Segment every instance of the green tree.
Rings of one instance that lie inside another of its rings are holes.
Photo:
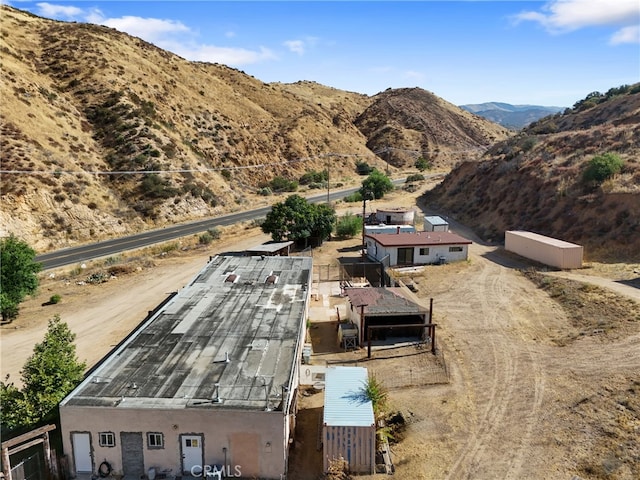
[[[35,294],[39,285],[38,273],[43,266],[35,261],[35,251],[25,242],[18,239],[13,235],[0,240],[0,269],[1,273],[0,284],[0,308],[3,321],[13,320],[17,316],[19,309],[18,305],[23,301],[26,296]]]
[[[60,401],[82,380],[86,364],[78,362],[74,341],[76,336],[70,330],[67,324],[57,315],[49,321],[47,331],[42,342],[35,345],[33,353],[27,360],[21,372],[23,387],[21,391],[8,381],[0,383],[0,398],[3,407],[1,420],[3,429],[11,429],[35,424],[49,416],[53,412]]]
[[[596,184],[600,184],[620,171],[624,163],[622,159],[617,154],[611,153],[607,153],[593,157],[589,162],[588,165],[583,174],[583,178],[588,182],[592,182]]]
[[[362,219],[358,217],[350,212],[348,212],[340,218],[338,218],[336,228],[336,235],[340,238],[352,238],[358,234],[362,231],[363,225]]]
[[[318,239],[320,243],[330,236],[334,228],[336,220],[336,216],[334,208],[326,204],[312,204],[313,218],[311,233],[311,237]]]
[[[386,193],[394,189],[393,183],[391,181],[385,174],[374,168],[367,178],[362,183],[362,185],[359,191],[363,198],[369,199],[371,194],[375,200],[383,198]]]
[[[323,204],[319,205],[310,204],[306,199],[298,195],[291,195],[285,201],[274,204],[261,226],[263,232],[271,234],[273,241],[281,241],[285,239],[296,241],[306,241],[313,236],[323,240],[331,234],[335,220],[335,212],[333,208]]]

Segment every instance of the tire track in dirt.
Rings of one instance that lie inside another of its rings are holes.
[[[449,471],[447,478],[518,478],[523,467],[525,455],[532,441],[537,414],[541,408],[544,394],[544,376],[536,354],[520,338],[515,338],[510,330],[512,294],[512,289],[507,287],[508,276],[505,269],[485,259],[478,259],[482,264],[482,270],[479,275],[472,300],[477,306],[475,318],[469,319],[473,325],[472,329],[464,328],[452,335],[465,339],[474,358],[472,380],[480,394],[477,403],[482,412],[467,441],[462,448]],[[511,429],[516,424],[523,432],[515,446],[512,433],[506,433],[504,429]],[[487,375],[492,375],[488,392],[484,396],[480,389],[488,384]]]

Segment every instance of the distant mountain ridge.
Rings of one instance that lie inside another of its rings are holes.
[[[519,130],[536,121],[547,116],[561,112],[566,108],[554,106],[522,105],[514,105],[502,102],[487,102],[485,103],[460,105],[460,108],[499,124],[507,128]]]

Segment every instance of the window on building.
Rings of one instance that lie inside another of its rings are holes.
[[[160,449],[164,448],[163,433],[148,432],[147,435],[147,443],[149,449]]]
[[[114,433],[110,432],[100,432],[99,435],[99,445],[102,447],[114,447],[115,445],[115,437]]]
[[[461,252],[463,251],[463,247],[461,246],[452,246],[450,247],[449,248],[449,252]]]
[[[424,248],[420,248],[419,253],[422,256],[428,256],[429,254],[429,248],[427,247],[422,247]]]

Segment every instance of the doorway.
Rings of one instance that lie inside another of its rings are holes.
[[[203,464],[203,454],[202,435],[181,435],[181,445],[182,467],[183,475],[198,475],[202,474]]]
[[[72,442],[75,472],[78,473],[93,473],[93,467],[91,455],[91,442],[90,433],[72,433]]]

